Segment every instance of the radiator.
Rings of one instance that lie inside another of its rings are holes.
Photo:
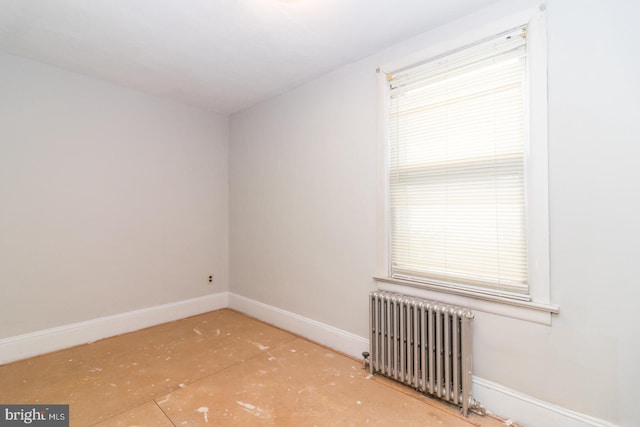
[[[470,409],[483,414],[485,409],[470,396],[472,373],[471,326],[473,315],[469,309],[383,291],[375,291],[370,294],[370,357],[368,361],[371,374],[377,373],[396,380],[422,392],[460,406],[466,417]]]

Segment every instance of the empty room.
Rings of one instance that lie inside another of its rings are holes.
[[[632,0],[129,0],[0,0],[0,426],[364,425],[578,427],[639,427],[640,369],[637,264],[640,260],[640,49],[636,45],[640,1]]]

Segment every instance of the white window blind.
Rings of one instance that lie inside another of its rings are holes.
[[[389,171],[391,270],[392,277],[520,299],[528,299],[525,177],[526,173],[527,115],[527,67],[526,28],[523,27],[489,40],[401,71],[389,76],[390,94],[388,125],[390,146]]]

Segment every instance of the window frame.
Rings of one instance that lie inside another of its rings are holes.
[[[550,303],[549,240],[547,93],[547,69],[546,14],[542,6],[504,18],[471,31],[457,34],[443,42],[437,43],[420,52],[379,68],[378,154],[379,168],[378,181],[379,205],[378,268],[374,277],[380,289],[422,297],[465,306],[477,310],[544,324],[551,324],[551,314],[558,314],[559,308]],[[387,75],[445,54],[459,50],[483,40],[522,25],[527,25],[527,63],[529,79],[528,108],[529,117],[528,136],[525,149],[526,163],[526,178],[525,182],[529,280],[529,300],[521,300],[484,294],[479,292],[445,287],[391,277],[390,258],[391,260],[389,169],[389,145],[387,129],[389,90]]]

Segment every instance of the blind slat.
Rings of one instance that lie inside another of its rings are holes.
[[[389,176],[391,232],[391,273],[396,277],[503,295],[526,295],[528,291],[525,184],[526,78],[526,39],[517,31],[393,75],[390,83],[389,128]]]

